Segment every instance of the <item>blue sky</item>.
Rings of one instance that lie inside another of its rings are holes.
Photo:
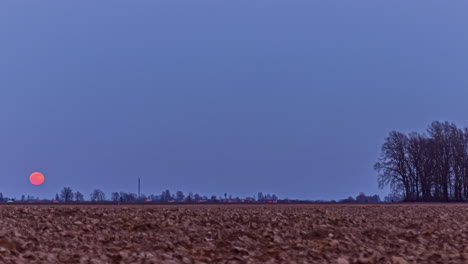
[[[281,197],[309,199],[339,199],[362,192],[384,194],[385,190],[378,190],[373,163],[377,160],[381,143],[390,130],[423,131],[432,120],[447,120],[465,126],[468,112],[468,33],[467,2],[463,1],[169,1],[3,1],[0,5],[0,122],[0,192],[15,197],[23,193],[50,198],[63,187],[68,186],[87,194],[95,187],[109,192],[117,190],[136,191],[137,178],[142,177],[143,193],[159,193],[165,188],[211,194],[253,195],[259,191],[275,193]],[[46,183],[40,187],[29,185],[28,176],[33,171],[42,171],[46,177]]]

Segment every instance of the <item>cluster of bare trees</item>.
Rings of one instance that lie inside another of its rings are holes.
[[[264,194],[261,192],[260,191],[257,195],[257,201],[265,201],[272,200],[277,201],[278,199],[278,197],[274,194],[272,194],[272,195],[268,193],[269,194]]]
[[[379,172],[378,179],[379,187],[390,185],[393,191],[403,193],[405,201],[459,201],[466,200],[468,196],[468,128],[458,128],[455,124],[446,122],[433,122],[424,134],[414,132],[409,134],[393,131],[386,138],[381,150],[381,155],[374,168]]]
[[[85,201],[84,196],[81,192],[77,191],[78,192],[74,193],[71,187],[65,187],[61,190],[60,195],[56,193],[55,200],[58,200],[56,201],[71,202],[75,201],[77,202],[81,202]],[[98,189],[95,189],[90,195],[90,200],[93,201],[105,201],[105,194],[102,190]]]
[[[138,195],[134,193],[120,192],[112,192],[111,197],[111,201],[118,202],[135,202],[139,201],[139,199]]]

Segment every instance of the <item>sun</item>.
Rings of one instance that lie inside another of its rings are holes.
[[[44,183],[45,178],[43,174],[39,172],[35,172],[30,175],[29,179],[31,183],[31,184],[36,185],[40,185]]]

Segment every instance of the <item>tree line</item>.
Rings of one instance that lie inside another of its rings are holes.
[[[366,194],[362,192],[355,198],[354,198],[350,196],[349,197],[345,199],[339,200],[340,203],[380,203],[381,201],[379,195],[374,195],[370,196],[364,195]],[[386,202],[388,202],[387,199]]]
[[[54,201],[67,202],[86,202],[84,201],[99,202],[109,201],[116,202],[163,202],[176,202],[180,203],[187,202],[187,203],[194,202],[264,202],[271,201],[275,202],[280,199],[274,194],[264,194],[260,192],[256,195],[244,198],[234,197],[226,193],[222,196],[218,197],[214,195],[208,196],[190,192],[191,193],[185,194],[181,190],[173,193],[169,190],[165,190],[160,194],[153,194],[147,195],[121,191],[119,192],[112,192],[110,197],[106,196],[105,192],[100,189],[96,189],[91,192],[88,200],[80,191],[75,191],[70,187],[65,187],[51,199],[41,199],[37,197],[22,195],[20,201],[24,202],[39,201],[43,201],[50,202]],[[14,201],[16,199],[12,198],[4,197],[2,193],[0,193],[0,202]]]
[[[401,194],[406,201],[443,202],[467,200],[468,194],[468,128],[459,128],[453,123],[436,121],[430,124],[425,133],[414,132],[407,134],[396,131],[390,132],[381,148],[380,158],[374,167],[378,174],[378,182],[380,189],[389,186],[396,195]]]

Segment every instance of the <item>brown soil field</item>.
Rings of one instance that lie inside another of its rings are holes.
[[[195,263],[335,263],[339,264],[354,263],[468,263],[468,204],[454,204],[329,205],[317,205],[113,205],[0,205],[0,263]]]

